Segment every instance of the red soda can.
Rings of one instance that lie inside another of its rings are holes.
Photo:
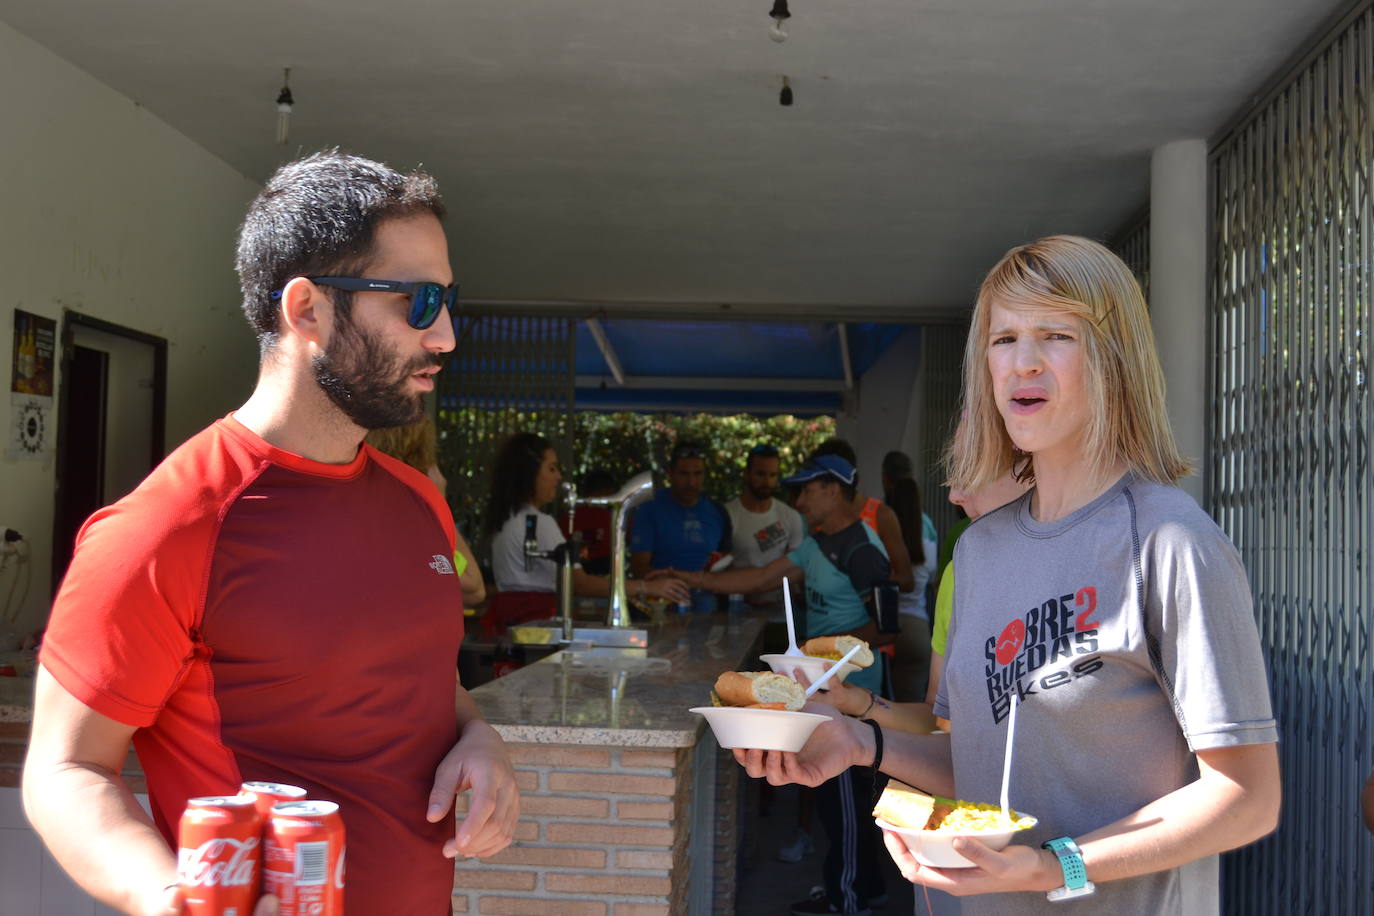
[[[265,892],[278,896],[281,916],[343,916],[345,840],[343,823],[337,803],[315,800],[281,802],[273,806],[266,827],[263,871]]]
[[[278,803],[303,800],[308,792],[303,788],[285,784],[257,781],[251,781],[242,783],[239,794],[252,797],[256,800],[256,806],[265,826],[270,817],[272,806]]]
[[[178,877],[187,916],[250,916],[259,895],[259,874],[263,821],[252,798],[241,796],[214,796],[189,799],[179,825]]]

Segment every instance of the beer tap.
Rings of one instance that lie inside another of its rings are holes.
[[[525,515],[524,560],[526,572],[531,570],[534,560],[541,559],[551,560],[559,565],[559,572],[557,588],[559,613],[562,630],[562,642],[566,644],[573,641],[572,607],[574,590],[573,577],[574,566],[580,554],[580,537],[573,526],[576,501],[576,488],[571,482],[565,481],[560,485],[569,509],[569,535],[565,542],[551,550],[543,551],[539,549],[537,533],[538,515],[532,512]]]
[[[651,472],[645,471],[632,478],[616,493],[610,496],[584,498],[582,505],[606,506],[612,510],[611,537],[610,597],[608,610],[607,625],[613,627],[629,627],[631,623],[628,603],[625,592],[626,530],[628,515],[633,508],[653,494],[653,478]]]

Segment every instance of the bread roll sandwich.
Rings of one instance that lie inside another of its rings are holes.
[[[894,780],[888,784],[873,811],[874,815],[897,827],[957,834],[996,830],[1027,830],[1036,824],[1035,819],[1014,811],[1005,816],[998,805],[961,801],[930,795]]]
[[[926,829],[931,821],[935,806],[935,798],[896,780],[892,780],[887,785],[873,810],[874,815],[895,826],[917,829]]]
[[[782,710],[800,710],[806,701],[805,691],[797,682],[785,676],[771,672],[724,672],[717,681],[713,690],[724,706]]]
[[[855,644],[864,647],[851,659],[850,663],[862,668],[872,665],[874,661],[874,656],[867,643],[853,636],[843,635],[818,637],[807,640],[801,647],[805,655],[839,661]]]

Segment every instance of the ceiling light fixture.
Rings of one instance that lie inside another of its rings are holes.
[[[286,144],[288,139],[290,115],[293,109],[294,100],[289,85],[290,68],[284,68],[284,78],[283,85],[276,100],[277,115],[276,134],[276,143],[280,145]]]
[[[775,0],[769,15],[773,19],[773,24],[769,29],[770,38],[775,42],[781,43],[787,40],[788,34],[784,27],[785,22],[791,15],[788,6],[787,0]]]
[[[790,86],[789,80],[787,76],[783,76],[783,83],[779,99],[780,105],[786,107],[792,106],[793,102],[793,92]]]

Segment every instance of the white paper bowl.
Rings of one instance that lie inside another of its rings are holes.
[[[1028,818],[1030,822],[1027,826],[1019,828],[961,832],[945,832],[896,826],[879,817],[874,817],[878,827],[899,837],[918,862],[927,866],[941,868],[962,868],[975,867],[973,863],[952,849],[953,840],[960,837],[974,837],[994,850],[1001,850],[1007,846],[1015,833],[1035,827],[1036,819]]]
[[[759,657],[775,672],[798,680],[795,671],[799,670],[804,673],[809,683],[814,683],[834,664],[835,660],[811,656],[791,656],[784,654],[766,654]],[[843,680],[851,674],[862,669],[852,663],[845,663],[843,667],[824,685],[820,689],[829,691],[829,684],[835,680]]]
[[[824,715],[796,711],[706,706],[689,709],[705,717],[721,747],[785,751],[795,752],[801,749],[817,726],[831,718]]]

